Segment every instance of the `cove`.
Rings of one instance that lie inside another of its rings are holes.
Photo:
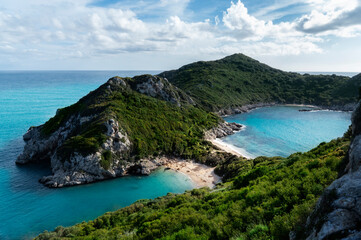
[[[314,110],[300,106],[274,106],[255,109],[249,112],[230,116],[223,118],[229,122],[236,122],[245,125],[245,129],[233,135],[227,136],[221,140],[228,144],[247,152],[247,155],[254,157],[261,156],[279,156],[286,157],[291,154],[297,152],[305,152],[315,147],[322,142],[326,142],[341,136],[346,132],[351,122],[351,112],[342,112],[323,110]],[[308,109],[313,111],[298,111],[302,109]]]

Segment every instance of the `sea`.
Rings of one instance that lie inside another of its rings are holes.
[[[37,181],[43,176],[51,174],[48,165],[31,165],[19,166],[15,165],[16,158],[22,151],[24,144],[22,136],[30,127],[42,124],[55,114],[57,109],[73,104],[86,94],[98,87],[111,77],[115,76],[128,77],[143,74],[156,74],[161,71],[0,71],[0,239],[4,240],[13,239],[29,239],[46,230],[51,231],[57,226],[68,226],[93,219],[109,211],[113,211],[130,204],[140,199],[156,198],[170,193],[181,193],[194,187],[190,179],[186,176],[176,172],[160,169],[149,176],[143,177],[134,176],[105,181],[87,185],[58,189],[48,189]],[[243,149],[253,156],[265,155],[270,156],[286,156],[294,152],[306,151],[325,141],[342,136],[350,124],[350,113],[326,111],[299,112],[299,107],[281,107],[258,108],[246,114],[230,116],[225,120],[238,122],[246,126],[244,130],[223,140],[232,145]]]

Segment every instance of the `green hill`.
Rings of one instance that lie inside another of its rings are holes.
[[[358,86],[360,86],[360,76],[353,78],[331,75],[314,75],[285,72],[268,66],[242,54],[235,54],[219,60],[206,62],[202,61],[184,66],[177,70],[164,72],[158,75],[166,78],[173,84],[178,87],[197,100],[198,104],[211,111],[217,111],[221,109],[235,108],[243,105],[261,103],[286,103],[309,104],[330,107],[341,107],[347,104],[356,102],[358,94]]]

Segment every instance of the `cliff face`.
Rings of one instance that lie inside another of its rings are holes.
[[[343,176],[333,182],[325,191],[323,195],[319,200],[314,211],[309,217],[307,221],[307,229],[309,229],[307,240],[315,239],[319,240],[328,239],[335,239],[352,240],[361,239],[361,103],[360,101],[352,116],[352,133],[353,139],[349,149],[348,162]]]
[[[200,133],[216,124],[220,118],[193,107],[194,101],[180,90],[173,86],[165,79],[148,75],[144,75],[133,78],[123,78],[117,77],[111,78],[108,82],[86,96],[77,103],[69,107],[58,110],[57,114],[44,125],[30,128],[23,138],[26,143],[23,152],[18,158],[16,163],[21,163],[50,161],[53,175],[43,177],[40,181],[50,187],[59,187],[77,185],[125,175],[129,173],[148,174],[162,163],[156,160],[139,160],[154,154],[168,154],[175,144],[180,148],[180,153],[183,148],[182,144],[187,145],[192,140],[196,147],[201,138]],[[195,137],[187,136],[183,133],[190,128],[194,129],[198,138],[194,141]],[[172,134],[168,134],[168,139],[162,135],[172,130]]]

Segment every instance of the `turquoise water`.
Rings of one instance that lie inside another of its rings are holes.
[[[223,118],[229,122],[236,122],[246,126],[245,130],[239,132],[233,135],[224,138],[223,141],[238,148],[244,149],[251,157],[262,156],[280,156],[285,157],[293,153],[307,151],[315,147],[320,143],[325,141],[329,141],[335,138],[343,136],[351,122],[350,120],[351,112],[321,111],[300,112],[299,109],[305,109],[305,107],[281,106],[269,107],[256,109],[247,113],[235,115]]]
[[[45,230],[51,230],[60,225],[67,226],[94,218],[108,211],[112,211],[128,205],[139,199],[152,198],[164,195],[169,192],[180,193],[193,187],[191,182],[186,176],[170,171],[159,170],[147,177],[126,177],[82,186],[60,189],[49,189],[38,183],[38,179],[45,175],[51,174],[48,167],[31,165],[25,166],[15,166],[15,159],[21,153],[23,146],[22,136],[30,126],[44,123],[47,119],[55,114],[57,108],[64,107],[73,103],[102,84],[109,78],[116,75],[123,76],[132,76],[146,72],[75,71],[31,72],[8,71],[10,72],[0,72],[0,224],[0,239],[28,239]],[[147,72],[153,74],[157,72]]]

